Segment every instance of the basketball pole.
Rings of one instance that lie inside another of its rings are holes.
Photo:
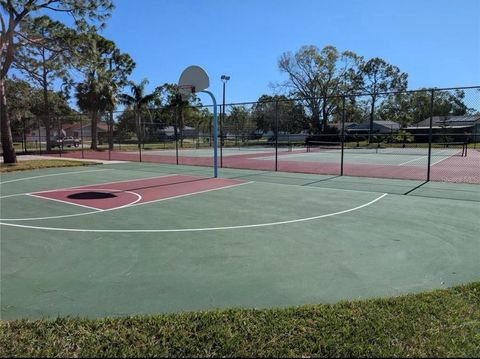
[[[217,103],[215,97],[211,92],[207,90],[204,90],[200,92],[202,92],[207,94],[211,97],[213,104],[213,126],[214,156],[214,177],[217,178],[218,176],[218,159],[217,155],[218,139],[217,140],[218,134],[218,128],[217,107]]]

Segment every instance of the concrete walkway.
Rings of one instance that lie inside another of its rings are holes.
[[[65,156],[59,157],[46,156],[38,155],[17,155],[17,160],[19,161],[34,160],[46,160],[59,159],[63,160],[80,161],[85,161],[106,164],[111,164],[126,163],[129,161],[113,161],[103,160],[74,158],[70,157],[63,157]],[[0,163],[3,163],[3,157],[0,156]]]

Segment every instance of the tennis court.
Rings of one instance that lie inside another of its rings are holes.
[[[426,181],[430,172],[430,179],[436,181],[480,184],[480,150],[472,148],[468,152],[465,144],[448,146],[437,144],[433,145],[429,157],[427,144],[411,144],[405,148],[384,145],[380,148],[372,147],[345,147],[342,157],[342,150],[333,146],[290,146],[284,143],[278,146],[273,145],[250,145],[223,147],[219,153],[219,162],[221,167],[227,168],[329,175],[342,175],[391,179],[402,179]],[[139,151],[113,151],[109,152],[87,151],[73,151],[63,155],[79,158],[130,161],[201,166],[213,166],[212,147],[165,149],[150,149]]]
[[[209,167],[139,163],[122,163],[80,168],[64,168],[19,172],[1,175],[1,245],[2,319],[54,317],[60,315],[95,317],[184,311],[234,307],[259,308],[292,306],[311,303],[333,303],[341,300],[395,295],[451,286],[478,279],[480,243],[479,239],[480,189],[479,185],[356,177],[229,169],[220,169],[219,178],[213,178]]]
[[[222,148],[222,155],[225,156],[252,155],[266,155],[271,154],[275,152],[275,148],[268,146],[239,146],[237,147],[226,147]],[[191,149],[179,149],[178,154],[183,157],[203,157],[212,158],[212,148],[205,148]],[[174,150],[153,150],[147,152],[150,155],[170,156],[175,157],[178,151]],[[288,152],[287,148],[283,149],[280,149],[280,152]]]
[[[345,149],[343,158],[346,163],[357,164],[402,166],[407,165],[426,167],[428,161],[428,148],[421,148],[417,149],[413,148],[374,148],[349,148]],[[290,152],[285,152],[286,155],[278,157],[279,161],[295,161],[340,163],[341,149],[332,149],[323,147],[319,148],[313,147],[311,149],[303,150],[293,150]],[[448,148],[434,150],[432,154],[433,157],[432,166],[452,157],[462,157],[462,148]],[[270,161],[276,158],[268,155],[267,157],[258,157],[256,159]]]

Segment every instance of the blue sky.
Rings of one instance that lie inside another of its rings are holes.
[[[227,103],[253,101],[265,93],[274,93],[270,84],[283,81],[285,77],[279,72],[277,62],[281,54],[287,51],[294,52],[304,45],[315,45],[321,48],[330,44],[341,50],[351,50],[366,58],[381,57],[409,74],[409,88],[480,85],[480,0],[400,0],[394,1],[358,0],[339,0],[335,1],[303,0],[115,0],[116,7],[102,35],[115,41],[121,50],[130,54],[137,64],[132,77],[136,82],[148,77],[151,89],[166,82],[176,83],[182,70],[189,65],[196,64],[205,68],[210,75],[211,89],[220,101],[222,89],[220,77],[223,73],[232,77],[227,86]]]

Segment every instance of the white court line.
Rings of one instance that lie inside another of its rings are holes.
[[[372,204],[387,196],[387,193],[384,194],[369,202],[359,206],[345,210],[337,212],[310,217],[291,220],[275,222],[256,224],[231,226],[219,227],[195,228],[173,229],[133,229],[129,230],[111,229],[86,229],[70,228],[48,227],[13,224],[0,222],[0,225],[23,228],[53,231],[74,232],[114,233],[161,233],[184,232],[216,231],[221,230],[225,230],[242,229],[264,227],[289,224],[308,221],[335,216],[359,210]]]
[[[13,194],[4,196],[0,196],[0,199],[8,198],[18,196],[28,195],[31,193],[19,193],[17,194]]]
[[[17,221],[25,221],[44,220],[64,218],[76,217],[88,215],[97,213],[103,213],[125,208],[158,202],[190,196],[219,190],[231,188],[253,183],[253,181],[249,181],[251,182],[246,182],[223,187],[206,190],[202,191],[194,192],[176,196],[155,200],[139,203],[136,201],[131,204],[104,210],[100,210],[96,209],[95,211],[80,213],[76,214],[53,216],[48,217],[26,218],[16,218],[10,219],[0,218],[0,221],[10,221],[8,222]]]
[[[36,176],[6,181],[0,181],[0,184],[3,184],[15,182],[22,181],[39,178],[55,176],[66,175],[82,173],[96,172],[103,171],[111,171],[114,169],[101,169],[97,170],[88,170],[82,171],[66,172],[53,174]]]
[[[115,206],[116,209],[132,205],[138,202],[144,198],[139,194],[133,191],[121,190],[117,189],[97,188],[89,188],[89,190],[94,191],[98,191],[119,192],[128,193],[137,197],[137,199],[132,202],[122,206],[116,207]],[[63,200],[46,197],[41,196],[36,193],[28,194],[28,195],[34,197],[41,199],[45,199],[48,200],[67,204],[94,210],[97,211],[106,211],[106,210],[93,207],[76,203]],[[76,189],[71,189],[74,190]]]
[[[96,211],[101,211],[101,209],[84,205],[66,201],[58,199],[51,198],[39,196],[37,196],[34,194],[27,194],[27,196],[30,196],[38,198],[43,200],[47,200],[57,202],[71,205],[89,209],[92,209]]]
[[[416,158],[412,160],[407,161],[399,164],[398,166],[401,166],[411,162],[417,161],[425,158],[428,158],[428,156],[421,156],[423,157]]]
[[[449,156],[447,157],[446,157],[435,162],[430,165],[433,166],[443,161],[452,157],[454,156]]]
[[[412,160],[407,161],[403,163],[399,164],[399,166],[401,166],[408,163],[420,160],[426,158],[428,158],[428,154],[427,156],[423,156]],[[444,158],[437,162],[430,165],[433,165],[442,161],[448,158],[452,157],[452,155],[445,155],[445,158]],[[434,155],[440,155],[448,150],[441,150],[443,151],[439,151]],[[433,157],[433,154],[432,155]]]
[[[60,191],[68,190],[73,189],[79,189],[87,187],[96,186],[101,186],[120,183],[152,179],[169,177],[176,176],[180,176],[177,174],[166,174],[168,175],[156,176],[152,177],[140,178],[124,180],[110,182],[106,182],[93,184],[86,184],[73,187],[68,187],[57,189],[48,190],[32,192],[35,193],[44,193]],[[0,196],[0,199],[17,196],[24,195],[30,195],[33,193],[22,193],[3,196]],[[202,177],[200,176],[189,176],[192,177]],[[35,177],[28,177],[31,178],[37,178]],[[111,168],[107,170],[112,170]]]

